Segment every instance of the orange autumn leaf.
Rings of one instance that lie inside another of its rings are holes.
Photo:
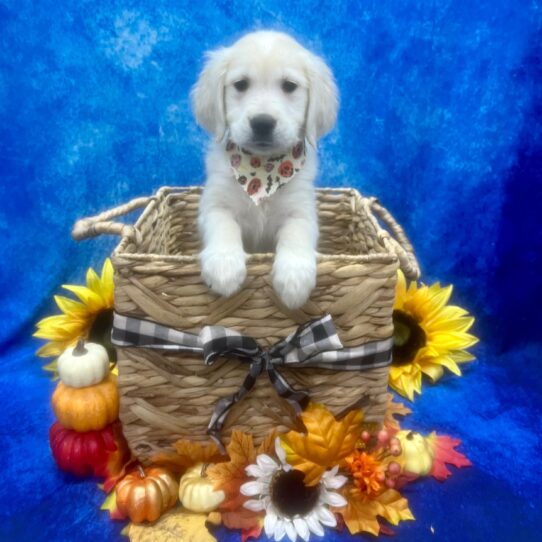
[[[174,446],[178,455],[182,458],[186,458],[187,461],[191,461],[190,466],[199,463],[211,463],[225,460],[225,456],[220,451],[216,443],[212,442],[203,445],[200,443],[188,440],[178,440]]]
[[[278,433],[275,428],[268,433],[262,441],[257,451],[257,455],[264,454],[270,455],[274,455],[275,451],[275,441]]]
[[[174,445],[176,452],[164,452],[156,454],[151,458],[151,462],[155,465],[163,466],[177,473],[183,472],[188,468],[198,463],[215,463],[227,459],[220,452],[216,444],[212,442],[205,444],[198,442],[185,439],[183,440],[178,440]]]
[[[395,402],[392,394],[387,394],[387,407],[384,420],[384,426],[390,433],[394,434],[400,430],[400,424],[396,417],[397,416],[403,417],[411,413],[412,411],[410,408],[406,407],[403,403]]]
[[[408,501],[395,490],[391,489],[386,490],[378,496],[370,498],[350,483],[341,492],[348,502],[346,506],[342,508],[333,509],[333,511],[341,514],[348,529],[351,534],[365,532],[378,535],[380,531],[379,517],[383,518],[393,525],[397,525],[400,521],[409,520],[413,520],[414,518],[408,506]]]
[[[310,404],[308,408],[300,415],[308,433],[304,434],[294,431],[290,431],[281,437],[282,445],[286,453],[288,463],[297,469],[305,473],[305,482],[309,487],[318,484],[323,473],[328,469],[342,463],[345,457],[353,451],[357,440],[360,434],[363,415],[360,410],[351,411],[344,418],[339,421],[322,405]]]

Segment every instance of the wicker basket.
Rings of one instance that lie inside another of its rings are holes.
[[[247,279],[243,289],[231,298],[217,297],[202,281],[198,262],[199,242],[196,227],[196,218],[201,188],[166,188],[151,197],[138,199],[97,216],[81,220],[74,227],[73,235],[77,240],[109,232],[123,237],[111,256],[115,272],[115,310],[121,314],[149,320],[180,330],[198,333],[203,325],[216,324],[231,328],[250,336],[266,347],[287,336],[300,324],[327,313],[331,314],[343,345],[347,347],[390,337],[393,333],[392,314],[397,270],[399,266],[409,278],[418,278],[419,270],[411,246],[401,228],[374,198],[363,198],[356,190],[318,189],[320,236],[317,285],[305,307],[290,311],[280,302],[271,285],[272,254],[252,254],[247,261]],[[182,437],[205,441],[207,425],[218,400],[237,392],[246,375],[248,366],[235,359],[222,359],[207,367],[200,356],[138,348],[121,348],[117,350],[121,401],[120,415],[126,437],[134,453],[144,463],[157,452],[170,451],[174,442]],[[307,390],[314,401],[325,404],[335,414],[345,412],[363,399],[366,420],[382,422],[386,405],[388,366],[363,371],[334,371],[319,368],[281,369],[281,373],[292,386]],[[257,442],[274,426],[283,431],[295,426],[296,420],[291,406],[279,397],[267,379],[261,376],[250,393],[233,407],[227,417],[222,433],[225,442],[234,427],[253,434]],[[110,221],[140,207],[146,208],[134,226]]]

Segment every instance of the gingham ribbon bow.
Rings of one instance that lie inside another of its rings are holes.
[[[203,355],[204,363],[211,366],[218,357],[235,358],[250,364],[248,373],[240,389],[230,396],[220,399],[216,405],[206,432],[221,446],[219,435],[229,411],[234,404],[242,399],[254,386],[259,375],[265,371],[278,394],[289,402],[299,414],[310,398],[306,391],[293,389],[278,371],[279,366],[300,368],[315,367],[336,370],[358,371],[388,365],[391,361],[393,338],[370,342],[356,347],[344,348],[338,336],[330,314],[301,325],[294,333],[265,350],[254,339],[222,326],[205,326],[198,335],[177,330],[152,322],[115,314],[112,335],[112,341],[115,346],[141,347],[197,353]]]

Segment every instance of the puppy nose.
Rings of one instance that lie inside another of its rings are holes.
[[[271,116],[267,114],[261,114],[254,117],[250,120],[250,125],[255,136],[261,138],[266,138],[270,136],[276,124],[276,120]]]

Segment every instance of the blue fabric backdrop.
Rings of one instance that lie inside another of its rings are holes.
[[[405,226],[420,256],[425,280],[456,284],[454,300],[477,315],[478,357],[462,379],[451,378],[427,389],[415,405],[411,425],[421,430],[438,429],[461,438],[474,467],[458,473],[443,485],[429,480],[407,490],[417,521],[400,526],[397,540],[535,541],[542,531],[540,385],[542,193],[542,5],[538,0],[334,1],[224,0],[179,1],[89,0],[0,1],[0,257],[1,431],[0,539],[9,541],[118,540],[120,527],[97,510],[103,496],[92,481],[78,482],[56,470],[48,449],[47,432],[53,418],[48,401],[53,388],[33,354],[38,343],[30,338],[35,321],[53,311],[52,296],[63,282],[81,282],[87,265],[98,267],[115,243],[109,238],[76,245],[68,235],[74,220],[156,190],[160,185],[202,182],[202,158],[206,137],[193,121],[187,94],[202,64],[202,51],[231,42],[249,29],[268,27],[288,31],[327,60],[336,74],[342,97],[338,126],[322,143],[320,185],[353,186],[382,200]],[[220,540],[236,540],[223,533]]]

